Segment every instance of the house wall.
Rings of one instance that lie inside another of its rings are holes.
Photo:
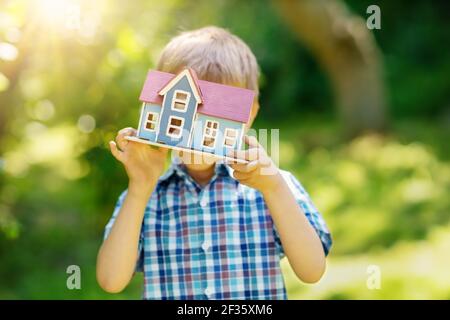
[[[230,148],[224,147],[224,133],[226,128],[236,129],[238,135],[236,147],[233,149],[240,149],[242,140],[243,129],[243,124],[239,122],[234,121],[210,116],[198,113],[195,121],[194,126],[191,146],[195,149],[201,151],[213,153],[220,155],[225,155]],[[208,120],[218,121],[218,128],[216,140],[215,147],[214,149],[203,147],[203,139],[206,122]]]
[[[197,102],[188,81],[187,76],[183,76],[171,89],[167,91],[163,102],[163,106],[161,114],[160,125],[157,140],[158,142],[181,147],[189,147],[191,141],[190,140],[192,126],[197,107]],[[172,110],[171,105],[175,90],[182,90],[190,93],[190,98],[188,103],[187,112],[181,112],[177,110]],[[168,124],[170,116],[176,116],[184,119],[183,132],[181,138],[175,139],[167,135]]]
[[[158,131],[160,118],[161,114],[161,106],[156,104],[145,103],[141,109],[141,113],[139,125],[138,130],[138,137],[154,142],[156,141],[156,136]],[[157,114],[158,115],[158,119],[156,127],[154,131],[147,129],[146,128],[146,123],[147,113],[149,112],[153,112]]]

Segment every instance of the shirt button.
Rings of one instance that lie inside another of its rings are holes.
[[[207,240],[206,241],[205,240],[201,246],[202,248],[205,252],[208,251],[211,246],[211,242]]]
[[[205,294],[208,298],[213,294],[213,290],[212,289],[208,287],[208,289],[207,287],[204,291]]]
[[[200,202],[200,206],[202,207],[206,207],[207,205],[208,204],[206,199],[202,199]]]

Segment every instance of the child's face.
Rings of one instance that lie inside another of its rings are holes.
[[[194,171],[203,171],[208,169],[215,164],[218,160],[217,158],[204,153],[201,154],[188,152],[178,151],[180,152],[176,152],[177,156],[189,170]]]
[[[254,121],[256,117],[259,110],[259,103],[257,100],[253,103],[252,108],[250,113],[250,117],[245,129],[246,132],[251,128]]]

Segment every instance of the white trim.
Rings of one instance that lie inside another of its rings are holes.
[[[207,119],[203,130],[202,141],[202,147],[209,149],[214,150],[216,146],[217,137],[217,133],[219,130],[219,122],[218,122],[214,120]],[[205,145],[205,140],[207,137],[213,139],[213,145],[212,147],[208,146]],[[207,128],[208,129],[210,129],[211,133],[209,134],[206,133]],[[210,123],[213,125],[210,127],[208,127],[208,123]],[[217,128],[214,128],[214,124],[217,124]],[[215,133],[215,135],[212,134]]]
[[[146,112],[145,121],[145,125],[143,129],[147,131],[154,132],[156,132],[158,129],[159,113],[158,113],[154,111],[148,111]],[[153,123],[154,125],[154,129],[148,129],[147,126],[148,123]],[[151,114],[153,115],[155,120],[153,120],[149,121],[148,118],[149,114]]]
[[[171,115],[173,116],[169,116],[166,131],[166,135],[169,137],[177,139],[181,137],[182,137],[183,132],[183,128],[185,120],[184,118]],[[177,127],[179,126],[171,125],[171,120],[173,119],[182,121],[179,127],[179,129],[180,133],[176,135],[168,132],[171,127]]]
[[[237,141],[239,134],[238,135],[238,130],[233,128],[226,128],[224,132],[223,145],[226,148],[235,148],[236,144],[237,146]],[[232,145],[228,145],[225,143],[227,139],[232,139],[233,139],[233,143]],[[234,137],[229,137],[227,138],[227,133],[229,132],[234,132]]]
[[[191,74],[188,68],[185,69],[179,73],[162,88],[158,93],[160,95],[164,95],[184,76],[186,76],[195,98],[196,98],[198,104],[203,102],[201,98],[199,90],[196,83]]]
[[[163,97],[162,105],[161,103],[160,122],[162,118],[163,119],[165,107],[164,108],[165,104],[166,96],[165,94]],[[156,136],[155,140],[157,141],[159,138],[160,133],[161,135],[160,129],[158,126],[158,131],[156,132]]]
[[[214,157],[221,160],[230,160],[235,161],[235,162],[244,164],[248,163],[248,161],[244,159],[228,157],[229,156],[223,156],[212,153],[202,151],[183,147],[174,146],[166,144],[150,141],[142,139],[138,137],[131,136],[127,136],[124,138],[130,141],[135,141],[137,142],[155,146],[160,147],[166,148],[178,151],[183,151],[195,154],[205,155]]]
[[[243,137],[246,124],[247,123],[242,123],[242,127],[240,131],[240,135],[238,141],[237,139],[238,143],[237,150],[241,150],[243,141]]]
[[[191,131],[190,129],[188,141],[187,145],[190,147],[191,147],[191,140],[193,139],[196,126],[196,124],[198,120],[198,113],[195,112],[192,120]],[[197,108],[197,103],[195,106],[195,111]]]
[[[138,134],[140,134],[142,130],[142,119],[144,111],[144,109],[146,104],[147,103],[143,102],[141,107],[141,111],[139,119],[138,128]]]
[[[187,112],[191,94],[190,93],[190,92],[182,90],[175,90],[173,94],[173,95],[171,103],[171,110],[178,112],[183,112],[183,113]],[[176,102],[183,103],[185,106],[186,107],[182,110],[175,108],[175,104]],[[186,100],[177,99],[176,97],[177,93],[185,94],[186,96]]]
[[[191,127],[190,127],[187,145],[190,146],[191,146],[191,142],[194,130],[195,130],[195,121],[197,120],[198,112],[197,114],[198,103],[196,102],[195,104],[194,111],[191,123]]]

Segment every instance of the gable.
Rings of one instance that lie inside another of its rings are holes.
[[[159,90],[158,95],[165,95],[170,90],[174,87],[178,85],[180,82],[187,81],[188,86],[190,87],[190,91],[196,99],[198,104],[203,102],[200,89],[199,88],[197,82],[198,81],[193,70],[189,69],[185,69],[174,77],[166,84]]]
[[[184,77],[180,78],[175,84],[171,86],[171,88],[166,91],[165,94],[171,93],[175,91],[176,90],[180,90],[185,91],[191,94],[192,95],[194,95],[194,91],[191,87],[189,81],[185,75]]]

